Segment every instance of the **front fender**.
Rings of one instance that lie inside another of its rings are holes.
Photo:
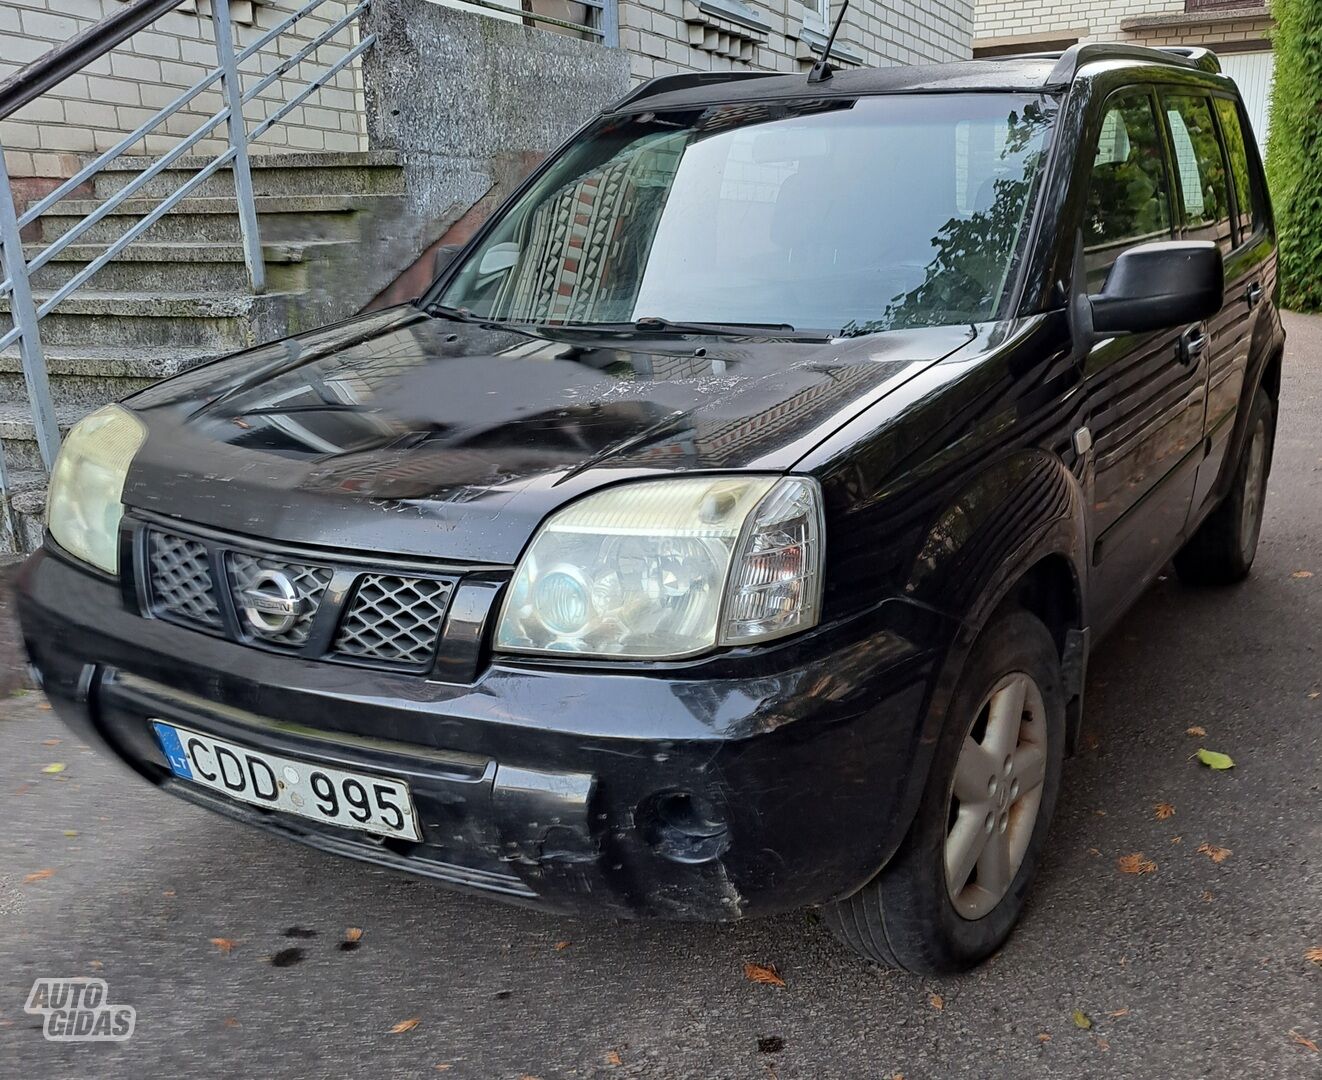
[[[1068,584],[1071,595],[1060,598],[1067,623],[1062,641],[1070,707],[1067,747],[1075,745],[1082,704],[1082,687],[1086,662],[1086,503],[1080,481],[1057,456],[1035,449],[1014,451],[983,468],[932,520],[904,588],[910,598],[953,617],[943,662],[930,688],[913,767],[905,778],[905,791],[890,853],[897,849],[919,806],[954,691],[972,646],[996,611],[1035,568],[1051,565],[1051,579]]]

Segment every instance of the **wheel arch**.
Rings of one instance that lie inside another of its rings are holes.
[[[1087,544],[1084,494],[1078,479],[1060,458],[1043,450],[1020,450],[989,464],[937,515],[915,561],[906,593],[952,617],[953,631],[929,691],[914,761],[887,858],[898,846],[918,809],[948,709],[969,654],[981,631],[1007,606],[1022,606],[1045,622],[1061,655],[1067,702],[1066,753],[1076,747],[1081,718],[1089,638],[1087,623]],[[962,528],[952,531],[951,522],[959,520]]]

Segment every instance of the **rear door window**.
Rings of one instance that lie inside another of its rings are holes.
[[[1235,197],[1238,232],[1238,242],[1243,243],[1256,231],[1260,221],[1257,212],[1246,146],[1238,108],[1233,100],[1222,98],[1215,98],[1214,103],[1225,143]]]
[[[1149,91],[1137,89],[1110,100],[1105,106],[1090,178],[1082,226],[1089,292],[1099,291],[1119,253],[1143,242],[1171,239],[1170,180],[1153,101]]]
[[[1213,240],[1227,253],[1233,245],[1227,168],[1212,113],[1211,99],[1203,96],[1170,96],[1164,101],[1170,131],[1184,216],[1185,236],[1190,239]]]

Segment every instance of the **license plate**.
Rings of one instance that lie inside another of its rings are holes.
[[[251,749],[154,719],[152,725],[174,775],[223,793],[239,801],[289,813],[340,827],[418,841],[419,835],[409,789],[404,782],[384,777],[353,773]]]

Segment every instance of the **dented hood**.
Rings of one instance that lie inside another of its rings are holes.
[[[228,357],[159,384],[126,401],[148,425],[148,438],[134,463],[123,495],[126,505],[202,525],[274,540],[502,565],[512,563],[546,513],[585,491],[617,479],[678,471],[785,471],[833,431],[916,373],[970,341],[967,326],[899,331],[839,342],[569,332],[517,332],[433,317],[406,305]]]

